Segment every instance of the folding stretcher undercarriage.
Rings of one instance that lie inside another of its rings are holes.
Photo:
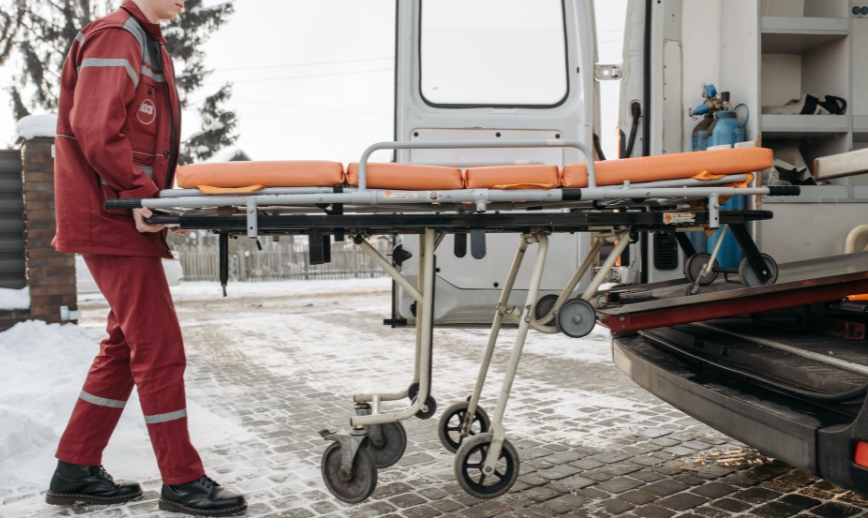
[[[392,393],[355,395],[356,415],[351,418],[352,433],[345,435],[322,431],[323,436],[334,443],[323,453],[322,470],[327,487],[338,499],[353,503],[366,499],[376,487],[377,469],[393,465],[402,457],[407,440],[401,421],[412,417],[431,418],[437,406],[430,391],[436,248],[439,234],[456,234],[454,253],[462,257],[469,250],[476,259],[485,256],[485,232],[520,233],[518,250],[506,278],[472,397],[448,407],[441,416],[439,430],[442,444],[456,454],[455,471],[459,483],[469,494],[488,499],[507,492],[518,477],[518,453],[506,438],[502,422],[528,330],[579,337],[589,334],[598,320],[593,300],[635,231],[675,233],[724,227],[731,229],[746,255],[739,277],[748,286],[774,285],[778,267],[770,257],[760,254],[746,229],[748,223],[773,217],[767,211],[720,211],[720,197],[798,194],[798,187],[729,187],[749,182],[749,172],[767,167],[763,149],[752,153],[752,159],[739,164],[741,150],[676,155],[665,160],[639,159],[574,165],[559,170],[553,166],[516,166],[460,170],[408,164],[367,164],[368,156],[377,149],[410,149],[572,147],[591,157],[590,151],[579,142],[546,141],[538,142],[470,142],[382,143],[370,147],[346,177],[335,175],[335,168],[314,163],[318,185],[299,185],[298,177],[276,178],[274,163],[266,175],[227,182],[221,171],[210,179],[201,165],[196,167],[194,180],[178,181],[185,189],[162,192],[160,199],[108,200],[107,208],[148,208],[160,212],[149,221],[217,232],[221,237],[221,254],[225,259],[229,235],[305,234],[310,237],[311,264],[328,262],[330,236],[340,241],[348,235],[417,302],[416,353],[413,382],[408,389]],[[550,234],[559,232],[594,232],[593,245],[560,295],[538,300]],[[519,327],[492,420],[477,406],[504,318]],[[417,283],[413,284],[365,238],[379,234],[418,234],[420,242]],[[521,263],[531,245],[537,246],[526,302],[521,308],[507,306]],[[698,257],[688,275],[693,293],[712,283],[713,254],[693,254]],[[606,241],[616,245],[583,292],[574,297],[574,290],[591,268]],[[383,413],[382,403],[410,398],[413,404],[399,412]],[[631,166],[643,180],[636,184],[629,180]],[[224,287],[228,274],[224,260],[220,271]],[[705,159],[719,162],[714,168],[701,166]],[[255,163],[238,166],[255,172]],[[678,240],[689,251],[689,240]]]

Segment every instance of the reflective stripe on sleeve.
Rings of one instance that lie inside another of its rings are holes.
[[[80,399],[92,404],[105,407],[123,409],[127,403],[124,401],[114,400],[106,398],[99,397],[88,393],[82,390],[80,394]]]
[[[165,75],[153,71],[149,68],[142,66],[140,73],[153,79],[158,82],[166,82]]]
[[[145,420],[146,424],[155,424],[173,421],[186,417],[187,413],[186,409],[182,409],[177,411],[168,413],[151,416],[145,416]]]
[[[75,37],[74,40],[79,43],[80,46],[84,44],[85,38],[83,34],[84,33],[79,32]]]
[[[81,66],[76,70],[79,74],[83,68],[92,67],[97,67],[101,68],[110,67],[124,67],[136,86],[138,86],[139,80],[138,76],[128,60],[124,59],[113,59],[91,58],[83,59]]]

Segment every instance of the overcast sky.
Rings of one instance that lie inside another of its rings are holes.
[[[356,161],[368,144],[393,138],[394,71],[394,0],[240,0],[235,2],[236,12],[229,23],[217,33],[207,45],[207,66],[214,70],[207,87],[209,93],[230,80],[235,85],[231,107],[238,111],[240,137],[237,145],[256,160],[301,159],[323,159],[347,162]],[[622,35],[627,0],[597,0],[596,12],[600,63],[617,63],[621,61]],[[618,102],[618,82],[602,83],[602,137],[607,155],[614,157]],[[6,92],[0,92],[0,148],[10,144],[14,137],[14,126]],[[199,129],[195,111],[184,114],[184,136]],[[10,70],[0,66],[0,88],[10,85]],[[194,102],[202,101],[206,93],[202,91],[194,95]]]

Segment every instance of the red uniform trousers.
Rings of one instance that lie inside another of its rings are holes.
[[[189,437],[183,376],[186,364],[181,332],[160,257],[100,255],[83,255],[94,280],[110,305],[107,330],[110,336],[102,342],[100,352],[95,358],[69,423],[61,439],[56,456],[59,460],[80,465],[100,465],[102,454],[119,419],[123,408],[135,383],[164,484],[185,484],[204,476],[202,462]]]

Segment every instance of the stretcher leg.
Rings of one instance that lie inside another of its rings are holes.
[[[511,276],[516,273],[527,245],[535,241],[538,245],[537,255],[534,264],[526,301],[521,316],[508,367],[500,391],[490,432],[477,435],[463,444],[456,454],[455,461],[455,472],[459,483],[468,493],[480,498],[492,498],[507,492],[518,477],[518,456],[516,450],[505,437],[505,432],[502,422],[523,349],[538,296],[548,248],[548,236],[542,232],[524,237],[516,259],[510,272]],[[480,453],[482,454],[482,461],[471,464],[469,460]],[[486,486],[486,480],[493,483]]]
[[[466,413],[461,426],[459,444],[469,435],[477,410],[478,404],[487,375],[505,314],[513,309],[507,307],[508,301],[527,249],[528,243],[526,236],[522,236],[519,246],[511,266],[501,294],[479,372],[474,390],[469,401]]]

